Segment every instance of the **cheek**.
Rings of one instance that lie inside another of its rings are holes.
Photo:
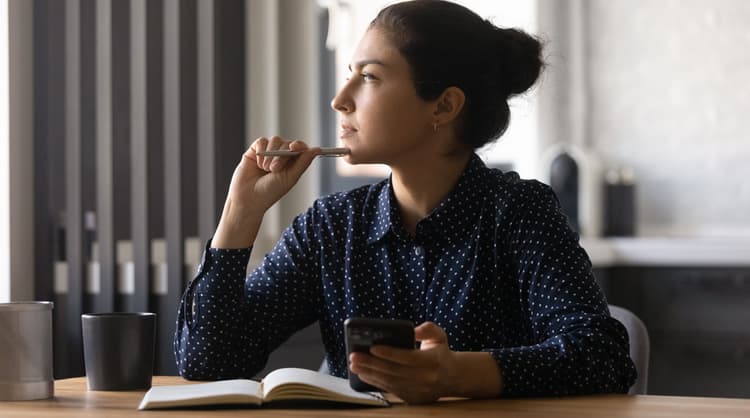
[[[411,100],[395,95],[381,100],[362,100],[360,109],[367,116],[361,122],[370,132],[380,132],[387,131],[397,133],[405,133],[412,134],[420,130],[424,123],[421,108]]]

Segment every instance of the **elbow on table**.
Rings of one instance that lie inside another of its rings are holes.
[[[209,353],[203,353],[199,356],[181,355],[185,352],[176,351],[175,354],[178,374],[186,380],[196,380],[203,381],[214,380],[237,379],[244,378],[249,379],[254,377],[265,365],[265,360],[259,364],[247,364],[222,361],[223,356]]]
[[[178,362],[178,374],[182,377],[187,380],[218,380],[219,378],[213,374],[211,368],[203,367],[199,365],[197,367],[192,363],[188,362],[182,363]]]
[[[635,382],[637,377],[637,373],[632,361],[628,355],[623,356],[618,356],[609,360],[603,359],[599,363],[599,370],[589,370],[593,374],[599,374],[600,376],[595,385],[589,391],[585,391],[580,394],[595,393],[619,393],[626,394]]]
[[[188,380],[216,380],[216,367],[209,363],[208,353],[199,352],[194,354],[190,349],[189,342],[178,334],[175,336],[173,350],[178,374],[182,377]]]

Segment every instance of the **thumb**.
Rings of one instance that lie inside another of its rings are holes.
[[[447,335],[444,330],[433,322],[428,321],[421,324],[415,328],[415,338],[417,341],[426,342],[432,344],[438,344],[445,343],[447,344],[448,340]]]

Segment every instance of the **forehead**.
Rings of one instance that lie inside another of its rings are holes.
[[[352,68],[357,68],[362,63],[376,61],[383,63],[385,67],[396,69],[406,69],[407,65],[406,61],[397,49],[393,46],[388,37],[383,31],[376,28],[372,28],[366,31],[353,54],[351,65]]]

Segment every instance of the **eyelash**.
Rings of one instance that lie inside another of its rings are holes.
[[[360,77],[361,78],[366,82],[378,80],[373,74],[366,72],[362,72],[356,75]],[[344,80],[349,81],[351,77],[348,77]]]

